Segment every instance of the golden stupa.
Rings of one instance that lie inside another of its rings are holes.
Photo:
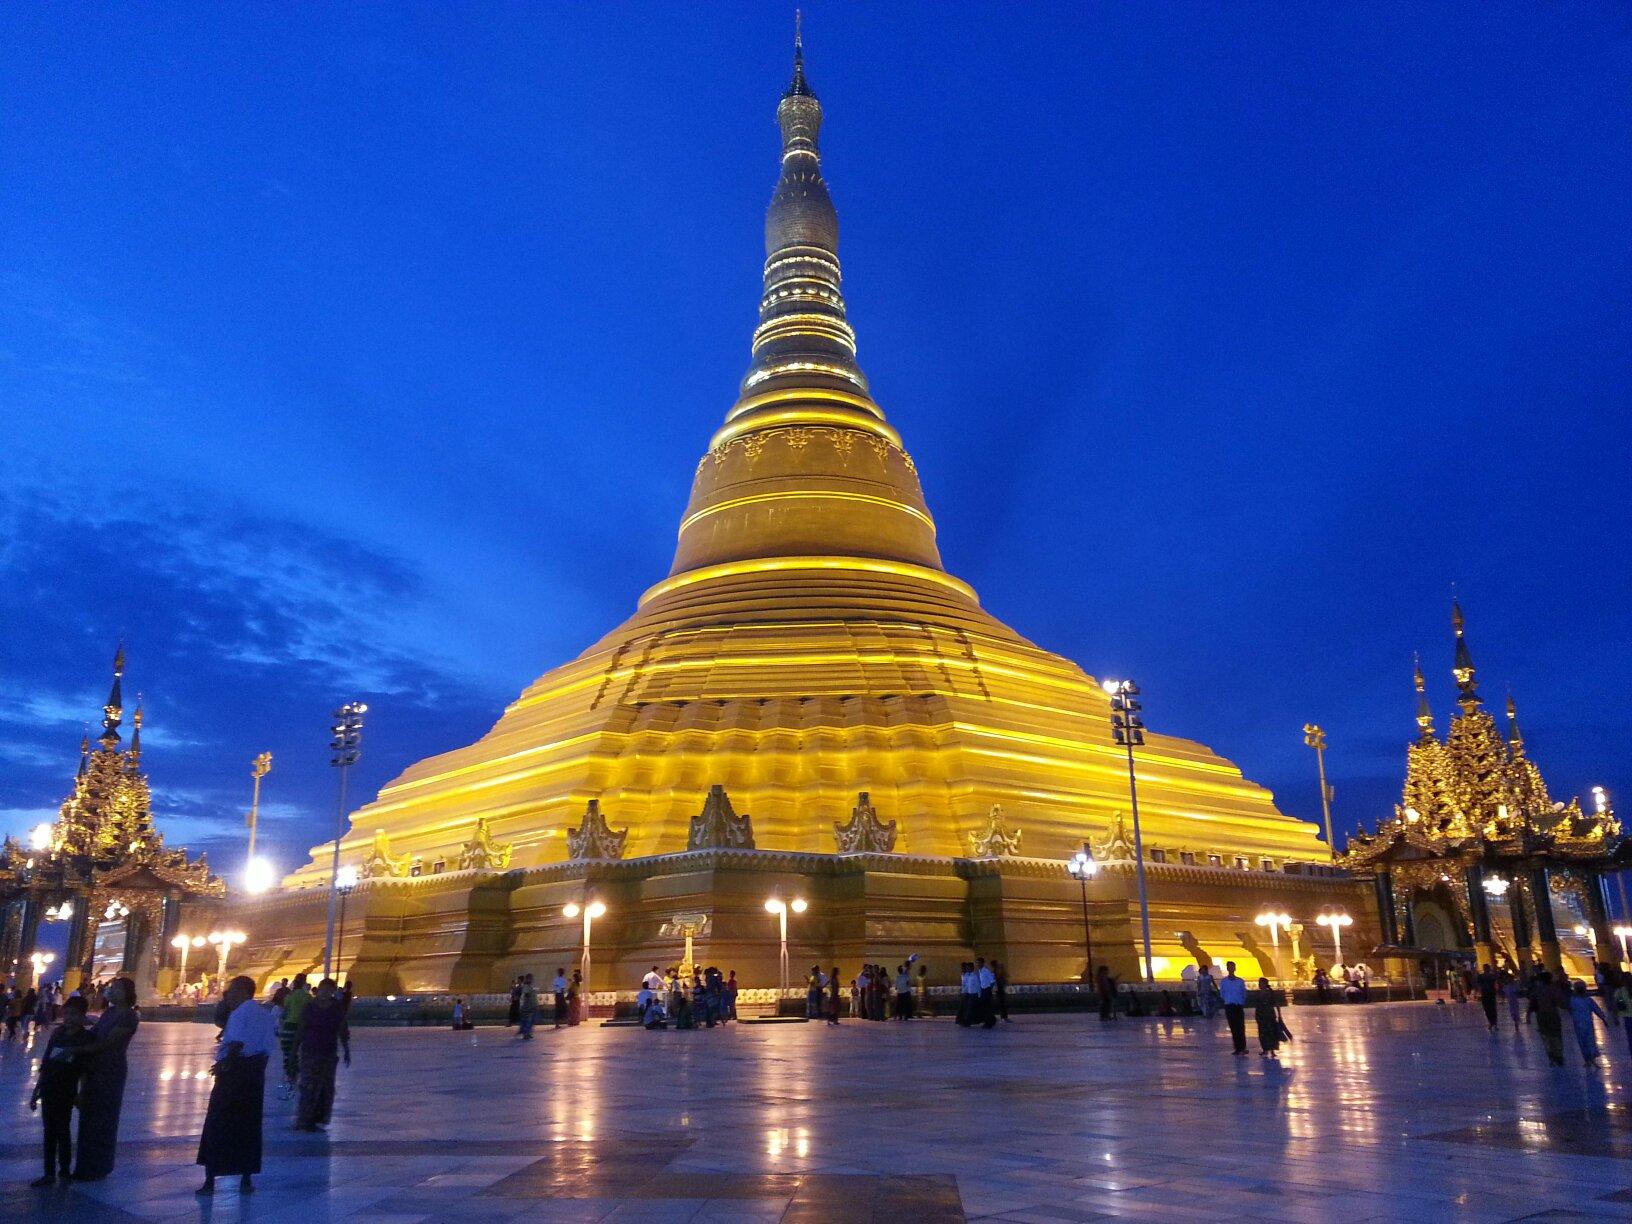
[[[982,860],[998,845],[1013,868],[1043,862],[1064,887],[1063,860],[1092,838],[1114,859],[1129,795],[1126,756],[1112,740],[1110,699],[1077,664],[1038,647],[982,609],[972,587],[945,571],[915,466],[861,374],[841,287],[837,217],[819,166],[818,135],[824,114],[796,51],[793,79],[777,109],[782,167],[766,218],[764,288],[748,374],[697,468],[670,574],[644,592],[634,615],[576,658],[536,679],[477,743],[415,763],[354,814],[339,855],[372,879],[418,881],[471,869],[523,873],[572,859],[673,871],[663,856],[739,849],[831,858],[846,850],[888,851],[902,862]],[[1146,858],[1230,879],[1250,869],[1257,906],[1267,870],[1290,887],[1286,867],[1330,861],[1313,825],[1281,814],[1269,793],[1202,744],[1153,734],[1136,759]],[[717,844],[694,827],[715,787],[714,805],[752,817],[740,837]],[[284,882],[287,891],[328,885],[332,842]],[[1060,969],[1082,940],[1067,907],[1053,936]],[[629,963],[649,963],[655,928],[626,931]],[[491,947],[498,973],[524,963],[515,940]],[[1182,958],[1180,924],[1162,920],[1156,941]],[[867,914],[861,944],[891,927],[888,916]],[[714,884],[690,895],[700,910]]]

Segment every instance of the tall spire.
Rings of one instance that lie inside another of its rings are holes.
[[[1417,708],[1416,719],[1422,739],[1432,738],[1434,731],[1433,717],[1426,694],[1424,677],[1420,665],[1420,656],[1414,656],[1414,684],[1417,695]]]
[[[914,463],[872,396],[856,358],[856,336],[849,323],[841,285],[838,220],[821,169],[819,139],[825,114],[806,76],[801,29],[796,26],[792,77],[775,110],[781,137],[778,179],[766,214],[762,294],[748,368],[736,400],[697,471],[668,581],[646,594],[678,589],[724,565],[817,558],[825,570],[885,561],[945,575]],[[973,598],[960,583],[960,598]]]
[[[793,78],[785,96],[816,96],[810,91],[804,75],[802,41],[802,13],[796,8],[795,19],[794,62]]]
[[[1463,614],[1457,601],[1453,600],[1453,611],[1452,620],[1455,637],[1455,654],[1453,672],[1459,692],[1458,702],[1466,713],[1482,704],[1477,694],[1477,685],[1475,679],[1475,669],[1465,639]]]
[[[840,284],[837,216],[821,172],[818,140],[823,117],[822,107],[805,76],[801,31],[796,27],[793,76],[776,111],[782,138],[781,172],[765,220],[766,263],[759,326],[753,337],[753,361],[743,383],[737,412],[778,389],[832,387],[859,398],[867,396],[867,382],[855,362],[856,340],[847,320]],[[868,399],[862,405],[875,416],[883,415]]]
[[[122,703],[121,680],[126,665],[122,641],[117,649],[113,664],[113,679],[108,700],[104,707],[103,733],[99,740],[106,747],[110,749],[119,741],[118,729],[122,720]]]
[[[1513,697],[1509,694],[1506,705],[1506,713],[1510,724],[1509,741],[1515,757],[1522,756],[1524,752],[1524,743],[1517,719],[1516,706]]]

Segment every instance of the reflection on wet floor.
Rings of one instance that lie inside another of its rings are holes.
[[[210,1027],[147,1023],[133,1046],[119,1166],[106,1184],[31,1192],[39,1121],[25,1109],[35,1051],[0,1042],[0,1218],[70,1221],[357,1220],[358,1224],[444,1220],[765,1220],[880,1221],[1266,1218],[1282,1220],[1511,1219],[1549,1211],[1632,1216],[1632,1130],[1624,1040],[1616,1033],[1605,1069],[1549,1068],[1533,1033],[1488,1035],[1476,1010],[1404,1005],[1294,1009],[1288,1017],[1296,1039],[1279,1064],[1229,1056],[1227,1036],[1199,1020],[1101,1023],[1084,1016],[1029,1017],[989,1033],[944,1023],[755,1026],[686,1033],[576,1027],[521,1045],[506,1031],[359,1030],[329,1135],[307,1136],[288,1130],[293,1105],[268,1088],[266,1166],[260,1193],[240,1206],[230,1190],[205,1207],[193,1198],[195,1140],[209,1094]]]

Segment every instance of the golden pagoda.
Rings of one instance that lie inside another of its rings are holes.
[[[1375,881],[1384,941],[1400,955],[1441,959],[1459,952],[1482,965],[1504,959],[1523,966],[1538,958],[1555,971],[1565,967],[1558,905],[1573,906],[1587,921],[1599,948],[1614,947],[1602,876],[1624,866],[1625,838],[1606,797],[1589,813],[1575,800],[1555,801],[1537,765],[1527,754],[1513,698],[1507,700],[1508,733],[1505,737],[1480,696],[1462,609],[1453,602],[1454,662],[1458,709],[1443,740],[1437,738],[1420,665],[1415,670],[1418,737],[1408,749],[1402,800],[1372,834],[1361,828],[1344,849],[1342,865]],[[1572,969],[1590,974],[1591,944],[1574,955]]]
[[[112,686],[102,712],[102,731],[94,746],[87,735],[81,741],[79,766],[70,795],[62,802],[56,823],[37,829],[28,848],[8,839],[0,849],[0,898],[8,918],[0,932],[0,963],[28,964],[42,918],[69,921],[68,952],[58,972],[71,983],[91,975],[99,928],[104,928],[117,963],[113,968],[136,977],[140,994],[152,992],[184,903],[213,902],[225,895],[225,883],[212,875],[204,853],[190,859],[184,848],[168,848],[154,823],[150,787],[142,766],[141,732],[144,718],[140,700],[133,712],[129,748],[122,747],[124,652],[122,644],[114,657]]]
[[[766,217],[763,289],[747,375],[697,466],[670,573],[641,596],[634,614],[576,658],[536,679],[478,742],[414,764],[353,815],[339,854],[347,865],[371,864],[369,887],[399,881],[430,898],[453,886],[475,837],[496,839],[511,880],[555,880],[559,896],[613,877],[647,893],[704,854],[739,871],[826,878],[849,870],[937,879],[936,885],[855,884],[878,900],[848,905],[848,935],[828,926],[809,954],[853,959],[876,943],[971,947],[969,873],[1039,878],[1032,933],[1009,954],[1037,974],[1079,974],[1080,918],[1046,898],[1070,898],[1062,862],[1089,841],[1105,837],[1128,808],[1127,760],[1112,739],[1110,698],[1076,663],[1038,647],[982,609],[973,588],[944,569],[916,467],[862,374],[841,285],[838,220],[819,163],[823,113],[796,43],[792,80],[777,108],[781,169]],[[1252,957],[1233,934],[1271,882],[1292,888],[1301,865],[1330,862],[1313,825],[1281,814],[1269,793],[1200,743],[1153,734],[1137,758],[1140,812],[1150,864],[1193,873],[1181,889],[1154,882],[1159,944],[1177,968],[1193,959],[1182,936],[1213,909],[1244,964]],[[532,936],[486,934],[480,953],[446,926],[461,902],[433,901],[441,945],[357,947],[386,982],[474,982],[530,961],[527,948],[572,947],[571,923],[557,923],[540,901]],[[596,929],[627,951],[613,959],[649,967],[669,914],[642,896]],[[739,964],[764,958],[763,891],[736,878],[738,926],[718,912],[711,930]],[[1123,882],[1113,867],[1095,886],[1106,895],[1107,955],[1132,964]],[[286,879],[281,903],[329,882],[332,842]],[[708,912],[726,886],[714,875],[700,883],[663,885],[691,911]],[[310,946],[294,943],[263,963],[282,973],[311,958]],[[995,822],[1015,831],[1013,841],[982,839]],[[1234,882],[1251,889],[1251,903],[1227,895]],[[511,891],[508,923],[526,898]],[[971,851],[1021,845],[1025,854]]]

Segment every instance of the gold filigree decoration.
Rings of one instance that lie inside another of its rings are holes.
[[[966,837],[970,857],[978,859],[1017,856],[1020,851],[1022,830],[1008,824],[1004,817],[1001,805],[993,804],[990,809],[985,827],[981,831],[967,833]]]
[[[409,875],[411,857],[407,855],[392,855],[389,838],[383,829],[377,830],[369,852],[360,869],[361,879],[386,878],[403,878]]]
[[[1120,863],[1136,861],[1135,845],[1127,830],[1125,813],[1117,812],[1102,839],[1090,839],[1094,858],[1103,863]]]
[[[473,837],[462,847],[458,861],[460,870],[472,869],[505,870],[509,867],[513,851],[513,844],[501,844],[493,841],[487,818],[478,817]]]

